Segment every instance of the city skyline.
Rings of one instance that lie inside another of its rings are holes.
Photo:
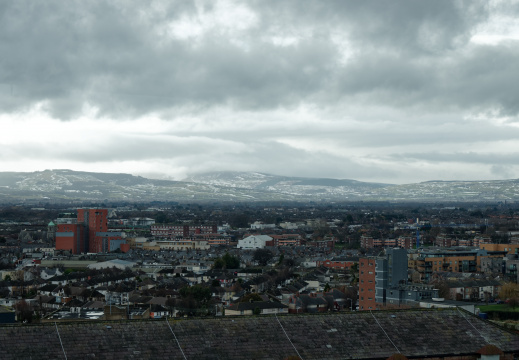
[[[365,1],[300,2],[174,1],[104,3],[19,1],[0,5],[0,52],[0,123],[4,129],[0,135],[2,171],[30,172],[51,169],[133,174],[153,178],[181,180],[194,174],[213,171],[251,171],[288,176],[349,179],[371,182],[402,184],[434,180],[494,180],[519,178],[518,149],[519,128],[518,77],[519,3],[503,1],[395,1],[388,3]]]

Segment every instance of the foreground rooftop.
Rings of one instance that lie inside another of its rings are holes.
[[[7,359],[80,359],[92,358],[99,359],[280,359],[298,355],[304,359],[385,359],[398,352],[408,357],[445,356],[472,356],[485,346],[493,345],[506,353],[519,353],[519,336],[460,309],[435,310],[405,310],[307,315],[206,318],[201,319],[126,321],[77,321],[0,327],[0,358]]]

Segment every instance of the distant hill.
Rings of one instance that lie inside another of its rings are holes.
[[[97,173],[66,170],[46,170],[35,172],[0,172],[0,202],[45,201],[81,202],[88,201],[116,201],[139,202],[162,201],[195,202],[218,201],[250,202],[259,201],[449,201],[519,201],[519,180],[485,181],[432,181],[414,184],[396,185],[363,182],[344,179],[289,177],[253,172],[214,172],[196,175],[182,181],[156,180],[128,174]]]
[[[353,180],[347,180],[324,178],[309,178],[280,176],[254,172],[211,172],[190,177],[184,180],[184,181],[210,185],[248,189],[260,190],[302,198],[311,197],[315,200],[337,200],[360,199],[373,196],[377,189],[394,186],[386,184],[361,182]]]
[[[67,170],[47,170],[36,172],[27,173],[9,172],[0,172],[0,201],[7,202],[25,200],[42,200],[47,199],[55,201],[104,201],[102,200],[137,202],[162,201],[244,201],[260,199],[264,198],[263,194],[248,190],[230,189],[209,185],[167,180],[154,180],[128,174],[96,173]]]

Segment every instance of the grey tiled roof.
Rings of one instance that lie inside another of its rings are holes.
[[[64,359],[64,350],[68,359],[184,359],[179,344],[187,359],[281,359],[296,354],[295,348],[303,359],[384,359],[399,351],[410,358],[435,355],[473,354],[487,344],[493,344],[503,351],[519,353],[519,336],[497,327],[466,312],[449,309],[445,310],[420,310],[363,312],[338,314],[271,316],[174,320],[123,321],[109,322],[79,322],[57,323],[58,332],[54,323],[20,326],[0,326],[0,359]]]
[[[237,311],[244,310],[254,310],[255,308],[264,309],[281,309],[288,308],[288,306],[277,302],[259,301],[255,301],[257,302],[245,302],[233,304],[228,307],[230,308],[228,309]]]

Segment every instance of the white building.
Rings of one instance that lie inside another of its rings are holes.
[[[177,251],[193,249],[207,250],[211,248],[208,241],[202,240],[193,240],[185,239],[183,240],[175,240],[155,241],[155,244],[159,246],[161,250],[172,250]]]
[[[252,235],[238,241],[237,249],[238,248],[245,249],[254,249],[263,248],[265,247],[267,242],[273,240],[270,236],[266,235]]]
[[[90,269],[95,269],[97,270],[107,268],[112,268],[114,267],[118,269],[124,270],[127,268],[133,268],[137,265],[135,264],[137,263],[118,259],[113,259],[115,260],[104,261],[106,262],[100,262],[88,265],[89,270]]]
[[[282,222],[278,225],[282,228],[288,230],[293,230],[298,229],[298,224],[290,222]]]
[[[261,222],[257,221],[250,225],[250,229],[257,230],[272,229],[276,228],[276,224],[265,224]]]

